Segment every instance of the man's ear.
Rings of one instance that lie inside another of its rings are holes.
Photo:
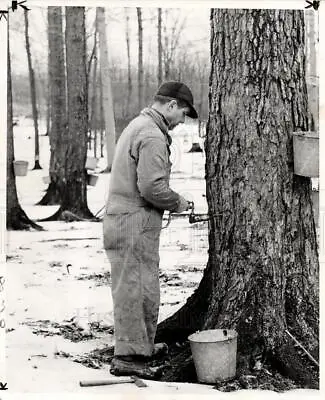
[[[172,109],[174,106],[177,106],[177,102],[174,98],[173,100],[171,100],[169,104]]]

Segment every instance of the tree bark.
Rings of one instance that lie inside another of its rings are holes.
[[[49,99],[51,121],[49,133],[50,151],[51,149],[49,170],[50,182],[47,191],[44,197],[40,200],[39,205],[53,205],[60,204],[61,200],[61,194],[64,190],[65,183],[65,148],[67,129],[67,114],[66,81],[63,31],[62,20],[62,11],[61,7],[48,7],[48,42],[49,52],[48,59],[49,67]]]
[[[30,87],[32,107],[33,121],[34,119],[35,141],[35,156],[34,165],[33,169],[42,169],[39,162],[39,140],[38,117],[38,112],[37,107],[36,92],[35,77],[34,70],[32,64],[31,51],[29,39],[29,30],[28,11],[24,9],[25,31],[25,40],[27,56],[29,73]]]
[[[295,130],[308,130],[307,98],[305,77],[304,34],[303,12],[294,10],[236,10],[214,9],[211,13],[211,67],[209,102],[210,109],[206,142],[206,185],[209,214],[209,260],[200,285],[182,308],[158,327],[157,341],[185,340],[189,334],[197,330],[218,328],[237,329],[239,336],[237,365],[239,373],[247,373],[255,354],[262,353],[274,368],[305,386],[317,387],[318,381],[313,378],[286,331],[290,332],[312,353],[317,356],[319,342],[318,255],[315,226],[313,218],[310,179],[294,175],[292,137]],[[165,380],[176,379],[182,375],[179,368],[173,368],[180,358],[176,358],[169,369],[173,374],[166,373]],[[188,355],[188,347],[181,356]]]
[[[139,111],[143,109],[144,105],[144,79],[143,58],[143,34],[142,15],[142,11],[140,7],[137,7],[138,32],[138,103]]]
[[[162,49],[162,9],[160,8],[158,8],[158,36],[157,34],[158,40],[158,85],[159,87],[162,83],[163,70],[162,67],[162,56],[163,58]]]
[[[100,60],[101,79],[103,94],[104,119],[105,121],[106,148],[107,158],[107,166],[104,172],[110,172],[112,164],[115,148],[116,136],[115,127],[114,108],[109,66],[108,51],[106,32],[105,15],[105,9],[102,7],[97,7],[96,10],[99,38]]]
[[[65,162],[64,169],[64,179],[62,189],[60,192],[61,198],[61,207],[54,215],[46,219],[47,221],[61,219],[70,221],[74,220],[77,221],[94,218],[87,205],[87,175],[85,167],[87,152],[88,108],[86,47],[85,26],[85,11],[84,7],[66,7],[65,11],[66,17],[66,32],[65,36],[66,42],[67,82],[68,106],[68,130],[62,139],[62,148]]]
[[[17,193],[14,169],[14,149],[13,126],[13,116],[12,93],[11,66],[9,32],[9,14],[8,17],[8,41],[7,64],[7,176],[6,187],[7,191],[6,200],[6,225],[8,230],[28,230],[31,228],[38,230],[43,230],[43,228],[29,219],[19,203]]]

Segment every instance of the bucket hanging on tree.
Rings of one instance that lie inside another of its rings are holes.
[[[294,163],[294,174],[307,177],[319,177],[319,135],[315,132],[307,131],[305,132],[293,132],[293,141]]]

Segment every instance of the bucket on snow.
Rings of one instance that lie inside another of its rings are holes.
[[[297,175],[309,177],[319,177],[319,135],[315,132],[307,131],[309,132],[293,132],[293,140],[294,162],[294,173]]]
[[[28,167],[28,163],[27,161],[19,160],[15,160],[14,163],[14,168],[15,176],[26,176],[27,174]]]
[[[91,170],[95,170],[97,166],[98,160],[97,158],[91,157],[87,157],[85,168]]]
[[[213,383],[230,380],[236,375],[237,338],[238,334],[235,330],[219,329],[212,330],[206,330],[192,334],[188,338],[190,342],[191,350],[199,383]]]

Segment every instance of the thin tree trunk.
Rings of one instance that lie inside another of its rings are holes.
[[[100,77],[99,94],[100,98],[99,105],[99,111],[100,115],[99,119],[100,123],[100,157],[103,158],[104,156],[104,127],[105,123],[104,118],[103,99],[103,91],[101,81],[101,75]]]
[[[8,45],[7,58],[7,178],[6,187],[7,191],[6,202],[6,224],[8,230],[28,230],[31,228],[38,230],[42,230],[44,229],[29,219],[21,207],[18,200],[14,168],[14,149],[13,126],[13,116],[12,93],[11,63],[10,54],[9,27],[9,14],[8,17],[8,36],[7,41]]]
[[[138,97],[139,109],[142,110],[144,106],[144,79],[143,58],[143,34],[142,15],[142,11],[140,7],[137,7],[138,32]]]
[[[93,83],[92,90],[92,94],[90,99],[90,76],[91,70],[94,64],[96,63],[95,70],[97,70],[97,58],[96,60],[97,54],[97,18],[95,18],[95,23],[94,42],[92,52],[90,58],[88,62],[87,72],[88,88],[87,88],[89,96],[89,100],[88,100],[91,105],[90,114],[91,116],[89,121],[88,132],[88,149],[91,150],[92,148],[92,132],[93,126],[92,128],[93,103],[93,99],[96,98],[96,94],[94,94],[96,90],[96,83],[97,82]],[[94,151],[96,151],[95,147],[94,146]],[[93,132],[96,134],[96,131]]]
[[[42,169],[39,162],[39,140],[38,117],[38,113],[37,106],[36,93],[35,76],[32,64],[31,53],[29,38],[29,30],[28,11],[24,9],[25,29],[25,38],[26,48],[28,63],[29,74],[30,86],[31,95],[32,109],[34,123],[35,135],[35,160],[34,169]]]
[[[100,60],[101,80],[103,88],[103,100],[105,127],[106,142],[107,162],[107,168],[102,172],[110,172],[112,165],[115,148],[116,137],[115,126],[114,109],[109,66],[108,51],[106,32],[105,15],[105,9],[102,7],[97,7],[96,10],[99,38]]]
[[[96,49],[94,54],[93,71],[93,83],[92,88],[93,86],[92,103],[91,101],[92,106],[91,113],[92,111],[91,117],[90,132],[94,131],[94,156],[96,159],[97,155],[97,123],[98,117],[97,119],[98,111],[98,103],[97,99],[98,93],[98,86],[97,67],[98,69],[97,62],[97,51]],[[96,22],[95,39],[95,44],[97,50],[97,24]]]
[[[51,109],[50,111],[51,105],[51,100],[50,77],[50,52],[48,49],[48,53],[47,78],[47,102],[46,121],[46,131],[45,136],[49,136],[49,134],[51,126]],[[47,26],[47,38],[49,44],[49,26]]]
[[[62,19],[62,11],[61,7],[48,7],[48,41],[49,53],[48,57],[49,81],[49,85],[50,122],[49,139],[51,152],[50,157],[50,164],[49,168],[50,182],[45,196],[40,200],[39,205],[53,205],[60,204],[61,198],[61,194],[64,190],[65,180],[65,160],[66,156],[65,149],[67,125],[67,113],[66,82],[65,65],[63,32]]]
[[[127,50],[128,70],[128,90],[127,95],[126,110],[126,114],[127,118],[128,118],[130,110],[131,99],[132,93],[132,83],[131,66],[131,62],[130,41],[130,26],[129,22],[130,18],[129,15],[128,10],[129,9],[125,8],[126,24],[126,44]]]
[[[293,164],[292,133],[297,130],[308,130],[307,99],[304,64],[304,29],[303,12],[294,10],[234,10],[216,9],[211,11],[211,44],[210,111],[206,142],[206,166],[207,198],[210,217],[209,234],[209,260],[199,287],[181,309],[159,326],[156,340],[185,340],[188,334],[197,330],[217,328],[235,329],[239,332],[237,374],[252,374],[251,366],[255,364],[255,355],[266,356],[264,362],[272,369],[290,377],[303,387],[318,387],[318,381],[314,379],[308,358],[303,359],[286,331],[291,332],[317,359],[319,346],[319,310],[318,287],[319,268],[315,224],[313,219],[310,179],[294,175]],[[166,380],[178,380],[191,363],[188,346],[181,355],[175,358],[165,376]],[[179,360],[185,361],[181,367]]]
[[[163,58],[162,51],[162,9],[160,8],[158,8],[158,86],[160,86],[162,82],[163,71],[162,66],[162,56]]]
[[[318,131],[319,127],[319,119],[318,110],[319,106],[318,102],[319,96],[319,80],[317,68],[317,56],[318,36],[316,27],[317,21],[318,16],[313,9],[309,10],[305,10],[306,32],[306,76],[308,96],[310,112],[311,113],[310,117],[312,128],[313,130]]]
[[[47,104],[46,121],[46,136],[48,136],[51,128],[51,107],[50,90],[50,85],[49,80],[48,78],[47,93]]]

